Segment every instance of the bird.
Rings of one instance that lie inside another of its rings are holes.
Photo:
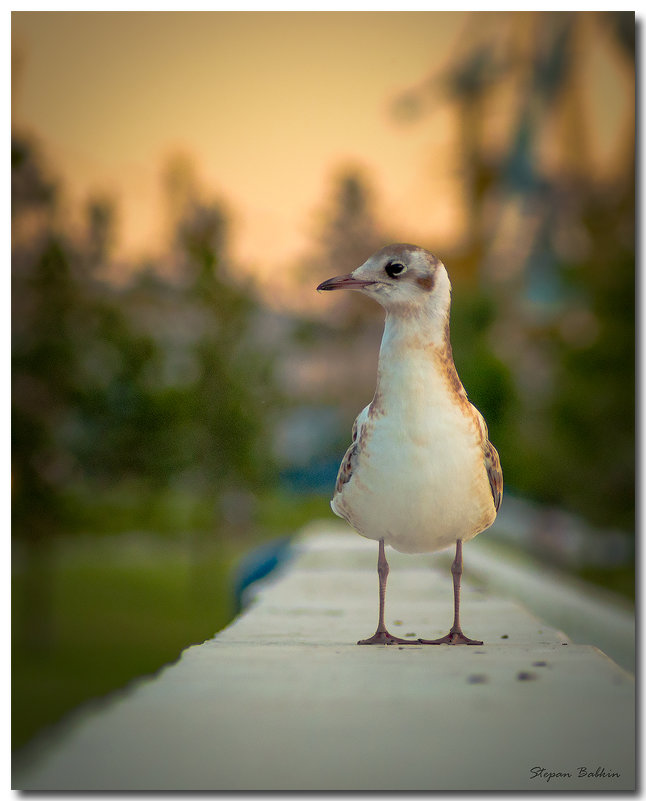
[[[450,337],[451,282],[443,262],[421,246],[399,243],[381,248],[351,273],[330,278],[317,286],[318,291],[352,290],[377,301],[386,312],[384,330],[379,352],[376,387],[372,401],[359,413],[352,427],[352,441],[341,462],[331,502],[332,511],[365,538],[378,541],[379,616],[375,634],[357,644],[414,644],[483,645],[482,640],[471,639],[462,632],[460,617],[460,591],[463,568],[462,545],[493,525],[502,501],[503,479],[498,452],[489,440],[487,425],[481,413],[470,402],[454,365]],[[389,633],[384,621],[386,587],[389,568],[384,546],[409,554],[430,553],[456,546],[452,566],[454,618],[448,634],[438,639],[403,639]]]

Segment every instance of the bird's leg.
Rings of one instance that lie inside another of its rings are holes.
[[[451,572],[453,577],[454,599],[454,618],[453,625],[447,635],[441,638],[434,640],[418,639],[421,644],[482,645],[483,641],[473,640],[468,638],[463,634],[460,624],[460,589],[462,570],[462,540],[458,539],[456,543],[456,555],[451,567]]]
[[[385,599],[387,578],[389,573],[389,566],[385,554],[384,538],[379,540],[379,550],[378,563],[377,567],[379,580],[379,619],[377,629],[375,633],[371,638],[358,641],[358,644],[418,644],[418,640],[405,640],[392,635],[387,631],[384,620]]]

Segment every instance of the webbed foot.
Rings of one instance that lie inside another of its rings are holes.
[[[419,644],[419,640],[408,640],[400,638],[390,634],[387,630],[377,630],[373,636],[367,639],[359,640],[357,644],[362,645],[383,644],[387,645],[392,644]]]
[[[439,645],[443,644],[454,645],[483,645],[483,641],[471,639],[465,636],[461,630],[452,628],[448,634],[443,637],[437,639],[431,640],[419,638],[417,642],[424,644]]]

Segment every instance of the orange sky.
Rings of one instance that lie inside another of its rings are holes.
[[[465,13],[417,12],[269,12],[143,13],[13,12],[13,46],[21,56],[13,118],[33,128],[47,143],[53,168],[61,174],[75,199],[94,189],[109,190],[120,199],[122,245],[131,253],[153,251],[161,212],[160,170],[167,155],[179,149],[193,154],[206,186],[227,199],[234,215],[234,253],[266,270],[303,250],[312,227],[312,215],[329,194],[331,177],[337,166],[349,162],[365,166],[373,176],[376,193],[383,202],[385,218],[398,225],[404,239],[444,237],[456,214],[455,202],[436,202],[430,191],[429,176],[435,176],[438,191],[446,184],[447,152],[450,145],[445,113],[437,112],[434,125],[400,126],[390,117],[388,103],[399,91],[415,84],[446,59],[464,21]]]
[[[335,169],[348,162],[362,165],[371,176],[383,219],[400,239],[443,247],[460,232],[461,208],[452,143],[455,131],[450,110],[441,103],[418,124],[398,125],[389,112],[389,101],[443,66],[459,46],[469,15],[464,12],[13,12],[12,21],[13,48],[20,65],[14,77],[13,120],[35,131],[46,145],[52,169],[63,178],[73,202],[93,191],[108,191],[119,200],[121,253],[130,256],[164,250],[159,235],[164,216],[160,176],[166,157],[179,150],[193,155],[206,188],[225,199],[233,215],[233,253],[265,275],[305,250],[314,227],[313,215],[327,199]],[[590,130],[601,148],[621,120],[626,97],[606,47],[589,47],[585,86],[595,87],[597,112]]]

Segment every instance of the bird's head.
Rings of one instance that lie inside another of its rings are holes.
[[[441,261],[426,250],[415,245],[393,244],[385,247],[373,254],[366,262],[349,274],[337,276],[322,283],[316,289],[320,291],[343,289],[357,290],[373,298],[389,312],[404,315],[426,313],[447,314],[450,303],[450,282],[445,268]]]

